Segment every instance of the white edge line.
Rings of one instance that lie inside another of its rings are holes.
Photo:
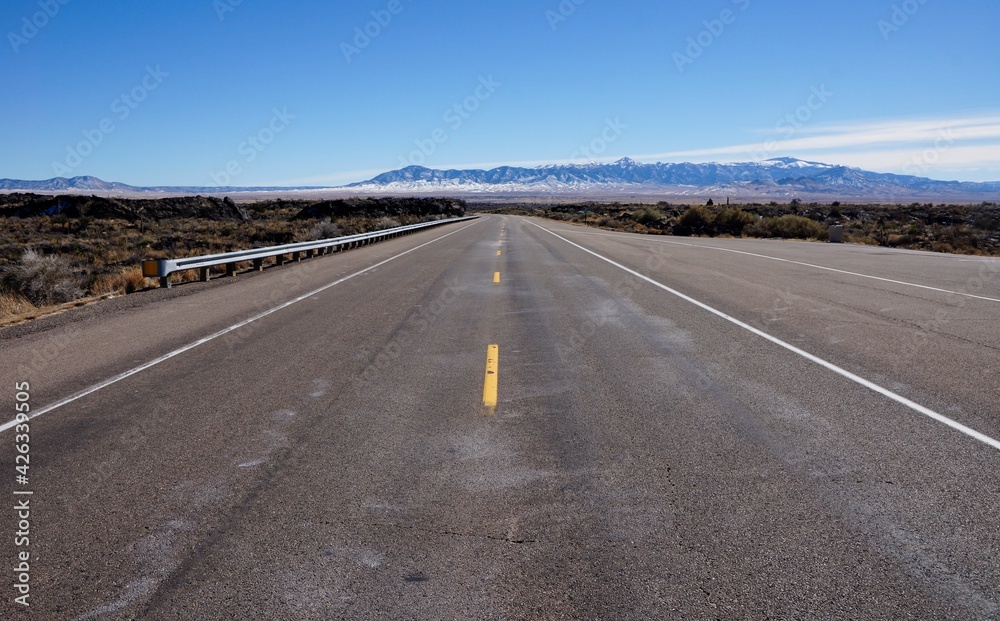
[[[650,239],[646,240],[639,237],[633,237],[640,241],[648,241],[708,250],[713,250],[738,254],[782,262],[848,275],[870,279],[944,293],[993,302],[1000,302],[1000,298],[994,298],[918,284],[844,270],[782,258],[739,250],[660,239]],[[613,234],[609,233],[605,235],[620,238],[628,238],[626,234]],[[976,260],[967,260],[971,262],[981,262]],[[584,233],[593,235],[598,233]]]
[[[884,396],[966,435],[1000,451],[1000,441],[979,432],[842,368],[743,322],[727,314],[671,288],[569,240],[529,220],[531,224],[571,245],[592,255],[665,291],[771,342],[875,392]]]
[[[76,401],[200,346],[320,293],[422,248],[460,232],[485,220],[479,220],[470,224],[382,261],[369,267],[344,277],[308,293],[298,297],[182,347],[132,369],[98,383],[35,411],[28,417],[29,421]],[[7,431],[20,423],[15,419],[0,426],[0,433]]]

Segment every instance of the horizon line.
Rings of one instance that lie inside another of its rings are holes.
[[[1000,183],[1000,179],[983,181],[961,181],[953,179],[943,179],[915,174],[903,174],[870,169],[858,166],[804,159],[793,156],[780,156],[759,160],[715,160],[700,162],[688,160],[665,161],[659,160],[653,162],[645,161],[649,156],[621,156],[581,161],[577,160],[549,161],[541,160],[501,163],[494,162],[473,164],[429,166],[413,164],[400,168],[384,170],[347,171],[319,177],[305,178],[274,183],[260,183],[242,186],[221,186],[190,184],[162,184],[138,185],[89,174],[53,177],[45,179],[28,179],[2,178],[0,181],[39,183],[60,180],[71,181],[75,179],[95,179],[104,183],[119,184],[139,189],[159,188],[172,189],[194,188],[201,189],[225,190],[267,188],[297,190],[343,189],[355,184],[363,184],[378,176],[411,168],[439,171],[489,171],[506,167],[533,170],[556,167],[583,166],[606,166],[628,160],[642,166],[669,165],[752,165],[775,161],[794,161],[836,168],[844,168],[879,174],[886,174],[945,182],[984,184]],[[321,180],[336,177],[356,176],[362,172],[360,181],[349,181],[334,185],[323,184]]]

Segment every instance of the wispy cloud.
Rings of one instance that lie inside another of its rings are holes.
[[[792,137],[783,138],[781,132],[774,129],[752,132],[763,135],[761,141],[710,148],[675,151],[637,156],[641,161],[686,160],[704,161],[711,159],[730,161],[759,159],[754,154],[766,153],[770,156],[787,155],[873,169],[884,172],[896,172],[935,177],[948,173],[957,178],[973,180],[995,180],[1000,169],[1000,113],[903,120],[899,119],[838,123],[799,128]]]

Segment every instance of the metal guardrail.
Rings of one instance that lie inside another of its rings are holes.
[[[252,261],[254,271],[263,271],[263,260],[270,258],[277,258],[277,265],[284,265],[286,255],[291,255],[293,261],[298,262],[305,258],[329,254],[367,245],[432,227],[475,219],[480,216],[466,216],[411,225],[350,236],[218,254],[176,259],[147,260],[142,263],[143,277],[159,278],[161,288],[171,288],[169,277],[172,273],[196,269],[200,271],[200,281],[207,282],[210,278],[210,271],[212,267],[226,266],[226,277],[235,276],[238,263]]]

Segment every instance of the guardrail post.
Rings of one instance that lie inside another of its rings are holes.
[[[302,259],[300,250],[293,253],[293,262],[297,262],[295,263],[301,262]]]
[[[283,266],[285,263],[285,255],[276,255],[276,265],[279,266]]]
[[[168,277],[164,276],[159,279],[161,288],[169,289],[171,288],[171,284]]]
[[[210,267],[203,267],[199,269],[199,280],[202,282],[209,282],[210,278],[211,278],[210,273]]]
[[[254,259],[253,262],[253,270],[259,272],[263,271],[263,259]]]
[[[230,277],[235,277],[236,273],[236,263],[227,263],[226,266],[226,276],[232,278]]]

